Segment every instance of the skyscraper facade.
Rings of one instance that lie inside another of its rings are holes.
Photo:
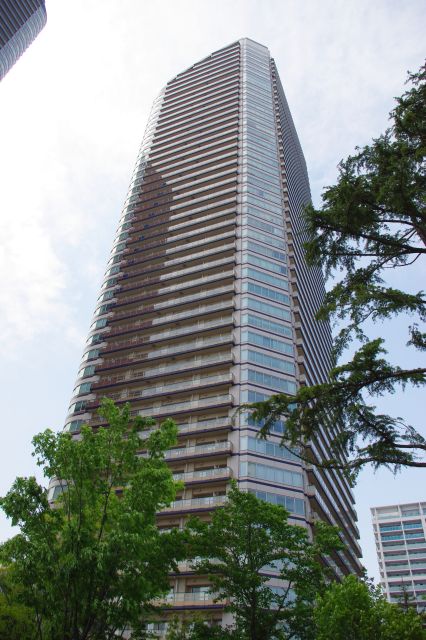
[[[0,5],[0,80],[1,80],[39,33],[46,23],[47,17],[44,0],[1,0]]]
[[[387,597],[390,602],[405,604],[407,602],[416,606],[419,611],[426,612],[426,501],[414,503],[376,507],[371,509],[381,582]]]
[[[308,527],[317,518],[339,525],[347,548],[325,559],[339,576],[360,570],[358,536],[352,493],[345,478],[339,472],[307,466],[280,444],[285,424],[278,420],[267,442],[256,438],[259,427],[246,415],[235,412],[243,403],[265,399],[277,392],[295,393],[299,385],[324,381],[330,365],[331,333],[327,323],[319,323],[314,316],[325,294],[321,270],[306,267],[303,250],[302,209],[311,199],[306,165],[275,65],[266,47],[245,38],[216,52],[174,77],[155,100],[125,202],[66,421],[66,429],[77,434],[83,423],[101,424],[95,412],[102,397],[108,396],[120,404],[130,402],[132,414],[175,418],[179,428],[179,444],[167,454],[174,475],[186,484],[176,501],[159,515],[160,528],[180,527],[190,512],[205,517],[215,508],[224,504],[230,479],[235,477],[240,487],[270,502],[285,506],[294,522]],[[168,605],[178,610],[208,607],[220,617],[220,604],[214,604],[205,579],[188,570],[172,580]],[[330,444],[326,428],[311,445],[313,456],[323,459]],[[271,572],[271,584],[280,584]]]

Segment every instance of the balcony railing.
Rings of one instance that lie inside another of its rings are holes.
[[[163,598],[158,600],[158,604],[164,603],[170,605],[176,605],[184,603],[209,604],[213,604],[217,596],[208,592],[175,592],[170,594],[169,594]],[[224,605],[226,601],[220,601],[219,605],[220,604]]]
[[[197,470],[189,472],[179,473],[172,474],[175,481],[182,481],[186,483],[206,480],[223,479],[227,479],[231,477],[231,469],[228,467],[224,467],[224,468]]]
[[[203,455],[231,452],[232,450],[232,444],[228,440],[223,442],[219,442],[203,445],[197,445],[189,447],[185,447],[170,449],[165,453],[165,458],[171,460],[179,458],[191,457]]]
[[[162,510],[162,513],[170,511],[175,511],[195,509],[210,509],[221,506],[225,504],[227,500],[227,496],[211,496],[205,497],[177,500],[173,502],[167,507]]]

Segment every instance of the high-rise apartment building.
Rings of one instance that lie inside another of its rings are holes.
[[[0,81],[31,43],[46,24],[47,16],[44,0],[1,0],[0,5]]]
[[[360,570],[360,551],[352,493],[345,478],[338,472],[305,465],[280,444],[284,423],[276,422],[268,442],[257,439],[258,428],[248,416],[235,413],[241,403],[262,400],[278,392],[294,393],[299,385],[324,381],[330,365],[331,335],[329,325],[314,318],[325,292],[321,270],[306,267],[303,248],[302,208],[309,202],[310,192],[305,162],[276,68],[266,47],[244,38],[198,62],[171,80],[155,101],[125,201],[66,422],[67,429],[76,434],[83,423],[101,424],[95,412],[103,395],[122,403],[130,402],[132,413],[176,419],[179,429],[179,445],[167,454],[175,477],[185,482],[185,489],[171,506],[158,516],[162,528],[181,526],[189,513],[206,515],[225,501],[230,478],[238,479],[239,487],[273,503],[285,506],[294,522],[309,527],[316,517],[340,526],[347,548],[326,559],[339,576]],[[220,617],[220,605],[214,604],[205,579],[187,571],[172,580],[168,604],[177,610],[208,607]],[[320,461],[329,449],[329,433],[325,427],[311,448]],[[273,573],[270,581],[280,587]]]
[[[417,606],[418,611],[426,612],[426,501],[413,503],[376,507],[371,509],[381,582],[389,601],[403,604],[407,602]]]

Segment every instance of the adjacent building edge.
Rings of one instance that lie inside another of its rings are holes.
[[[404,606],[415,606],[419,612],[426,612],[426,501],[413,503],[375,507],[371,509],[373,527],[379,566],[381,583],[389,601]]]
[[[1,0],[0,5],[0,82],[6,74],[38,35],[45,25],[47,20],[47,15],[44,0]]]

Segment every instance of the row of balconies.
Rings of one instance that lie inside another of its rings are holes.
[[[212,366],[232,362],[232,355],[231,350],[226,352],[214,353],[210,355],[206,355],[196,356],[192,358],[174,362],[160,366],[141,369],[125,370],[122,374],[111,376],[105,376],[98,382],[92,384],[92,390],[100,389],[114,385],[122,385],[136,382],[141,379],[148,380],[152,378],[169,375],[184,373],[195,369],[197,370],[203,367]]]
[[[179,327],[180,320],[184,322],[195,318],[198,316],[204,316],[208,315],[209,317],[226,309],[230,311],[234,308],[234,302],[233,297],[229,296],[229,298],[216,303],[191,307],[189,316],[187,309],[177,312],[177,313],[154,317],[138,325],[138,335],[131,338],[126,337],[123,340],[109,341],[110,334],[105,333],[102,338],[103,342],[107,341],[107,344],[100,348],[101,354],[117,351],[121,351],[123,349],[136,347],[142,345],[146,342],[146,338],[140,333],[145,330],[150,331],[154,328],[164,325],[170,326],[171,323],[176,323],[175,326]],[[223,296],[227,293],[233,292],[228,290],[221,293]],[[214,293],[211,297],[216,297]]]
[[[140,400],[160,395],[168,395],[174,393],[181,393],[183,388],[188,391],[223,384],[232,384],[232,376],[230,372],[222,374],[215,374],[203,376],[199,376],[186,379],[182,378],[174,382],[159,383],[156,385],[148,386],[141,389],[124,389],[121,391],[113,393],[108,393],[108,397],[117,402],[125,402],[135,400]],[[85,402],[85,410],[91,410],[99,405],[99,398]]]
[[[191,340],[183,343],[171,344],[167,347],[144,352],[136,351],[127,354],[125,358],[113,358],[106,360],[100,365],[95,368],[98,375],[101,370],[109,369],[112,367],[121,367],[126,364],[131,365],[140,363],[149,360],[187,353],[201,349],[205,349],[210,347],[221,346],[228,343],[233,343],[233,338],[231,332],[224,335],[210,335],[206,337],[200,337],[195,340]],[[92,389],[97,387],[92,385]],[[153,338],[150,342],[154,342]]]
[[[135,317],[134,321],[123,325],[114,326],[102,336],[103,339],[129,332],[133,332],[142,328],[150,326],[155,323],[150,321],[147,316],[172,308],[190,305],[204,299],[220,297],[228,293],[233,293],[233,284],[212,288],[206,289],[206,284],[212,284],[225,279],[231,279],[233,276],[233,272],[222,274],[218,273],[206,278],[200,278],[190,286],[172,288],[170,292],[176,292],[190,288],[199,289],[190,294],[172,298],[165,301],[145,306],[137,312],[122,317]],[[127,296],[122,302],[118,302],[117,305],[121,304],[126,305],[143,300],[144,298],[140,296]],[[197,311],[197,306],[194,309],[190,308],[185,312],[181,312],[181,318],[188,318],[188,310],[192,317]],[[233,305],[233,301],[224,301],[222,309]],[[208,305],[203,305],[203,313],[209,313],[208,309]],[[145,315],[145,319],[139,319],[141,315]],[[198,307],[201,313],[201,307],[199,304]],[[159,319],[157,315],[157,325]]]
[[[133,258],[123,259],[121,266],[121,268],[132,265],[138,265],[148,261],[153,265],[157,261],[163,261],[167,256],[177,254],[184,254],[188,253],[188,255],[181,255],[175,260],[180,261],[186,258],[191,259],[194,249],[208,245],[211,250],[215,248],[220,248],[222,243],[227,240],[235,238],[235,234],[232,230],[227,232],[219,234],[210,238],[189,243],[185,243],[180,246],[172,247],[168,247],[162,250],[149,252],[144,251],[140,258],[141,259]]]
[[[220,392],[209,396],[193,399],[188,399],[174,400],[171,402],[167,399],[158,401],[153,404],[131,409],[130,414],[133,417],[140,415],[160,419],[169,417],[177,419],[181,413],[186,417],[190,413],[192,418],[197,416],[197,412],[202,412],[204,417],[208,412],[222,410],[232,407],[234,403],[232,395],[227,392]],[[97,427],[104,424],[103,420],[97,417],[93,417],[90,421],[91,426]],[[98,406],[98,402],[93,400],[93,408]],[[88,409],[92,410],[92,406]]]
[[[168,259],[163,255],[156,254],[156,260],[148,259],[145,255],[143,260],[138,261],[134,260],[132,264],[127,264],[120,267],[122,272],[125,270],[127,277],[134,277],[143,273],[166,270],[178,266],[184,266],[188,263],[194,263],[199,264],[199,262],[210,256],[215,256],[218,254],[226,253],[235,249],[235,243],[233,233],[227,233],[230,242],[216,245],[203,250],[193,252],[186,256],[175,257]],[[146,266],[150,268],[141,271],[136,271]]]
[[[231,227],[237,224],[235,213],[235,208],[229,209],[230,217],[220,222],[215,222],[217,216],[208,219],[212,220],[212,224],[205,225],[205,219],[189,231],[182,233],[169,233],[166,235],[162,234],[140,237],[133,240],[131,238],[127,243],[126,248],[123,253],[127,255],[140,252],[152,247],[158,247],[160,250],[163,245],[168,245],[190,239],[192,240],[194,236],[199,236],[207,241],[217,234],[217,232],[225,232],[224,227]],[[219,217],[226,215],[222,209]],[[232,200],[225,203],[233,202]]]
[[[233,324],[233,320],[232,311],[230,315],[217,317],[207,320],[203,320],[193,323],[181,325],[179,321],[190,321],[199,315],[210,314],[216,314],[224,309],[231,309],[233,305],[233,299],[228,299],[214,305],[203,305],[191,310],[191,317],[185,312],[163,316],[152,321],[147,321],[146,326],[141,329],[146,329],[150,332],[145,335],[140,333],[132,338],[119,341],[108,341],[108,344],[100,348],[100,357],[104,357],[106,354],[134,348],[142,347],[151,341],[160,341],[186,335],[197,331],[201,332],[230,324]],[[174,326],[158,333],[151,333],[159,325],[166,324],[169,326],[175,323]],[[103,365],[100,365],[101,370]]]
[[[226,69],[221,69],[219,73],[208,75],[203,82],[190,82],[178,92],[177,87],[167,86],[165,94],[161,114],[164,119],[169,113],[173,113],[189,104],[195,105],[199,102],[208,100],[210,96],[215,96],[217,92],[224,88],[233,88],[239,81],[239,65],[237,59],[233,64],[228,65]]]
[[[138,295],[126,296],[116,301],[113,311],[114,315],[108,316],[108,328],[113,336],[117,330],[119,331],[135,321],[145,322],[147,314],[170,307],[174,307],[189,304],[199,299],[221,296],[225,297],[227,293],[233,293],[234,289],[232,285],[234,270],[225,272],[215,272],[206,276],[202,275],[196,279],[183,283],[157,289],[157,295]],[[163,297],[162,301],[153,305],[139,303],[151,301]],[[217,287],[217,283],[228,279],[228,284]],[[175,297],[178,292],[180,297]],[[157,314],[153,317],[158,318]]]
[[[127,272],[119,281],[121,284],[125,278],[126,284],[130,278],[132,281],[129,285],[120,287],[120,293],[139,287],[143,287],[144,291],[148,290],[150,286],[160,284],[168,280],[182,280],[182,282],[188,281],[193,274],[197,274],[199,271],[206,272],[231,263],[235,263],[234,248],[234,244],[223,247],[223,252],[228,251],[229,255],[225,257],[205,262],[203,255],[197,264],[184,268],[171,270],[170,273],[160,274],[153,277],[151,274],[156,271],[160,271],[171,268],[169,264],[152,270],[149,269],[136,272]],[[178,264],[182,261],[174,261]],[[222,252],[217,250],[215,253]]]
[[[183,193],[171,193],[170,191],[162,196],[163,191],[154,191],[147,194],[150,197],[144,197],[142,193],[135,203],[134,211],[135,216],[127,230],[131,235],[137,233],[143,232],[147,229],[169,224],[170,222],[184,218],[192,211],[193,205],[204,200],[208,200],[210,204],[214,204],[220,196],[231,191],[237,192],[237,184],[236,173],[231,177],[226,179],[214,180],[215,176],[211,176],[208,182],[197,189],[188,190],[188,186]],[[180,212],[181,215],[170,217],[170,212],[180,209],[184,209],[186,206],[185,210]]]

